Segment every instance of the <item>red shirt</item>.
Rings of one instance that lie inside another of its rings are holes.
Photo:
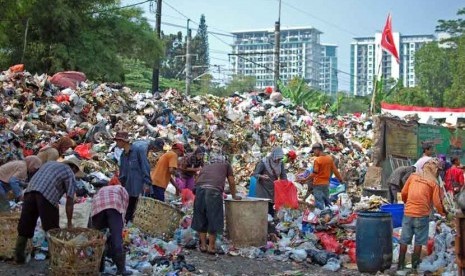
[[[97,214],[104,210],[109,209],[115,209],[124,216],[128,205],[129,197],[127,192],[125,188],[120,185],[114,185],[102,187],[94,197],[92,203],[92,216]]]
[[[455,166],[453,166],[447,170],[445,176],[445,187],[448,192],[458,192],[458,191],[464,184],[464,174],[463,170]],[[454,188],[454,184],[460,186]]]

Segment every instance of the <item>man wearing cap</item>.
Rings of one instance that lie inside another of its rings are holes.
[[[40,217],[43,230],[47,231],[55,228],[59,228],[59,211],[58,204],[62,196],[66,193],[66,206],[67,226],[72,228],[72,222],[73,208],[75,189],[75,177],[84,177],[80,164],[80,160],[73,156],[61,162],[50,161],[40,167],[40,168],[32,178],[24,195],[24,201],[18,226],[18,237],[16,242],[15,255],[15,259],[17,263],[24,263],[25,259],[25,249],[28,239],[33,237],[38,217]]]
[[[298,179],[298,182],[303,183],[309,180],[313,180],[313,191],[315,199],[315,204],[317,208],[322,209],[326,206],[330,206],[329,193],[329,188],[330,178],[333,173],[338,180],[342,182],[342,178],[336,166],[332,157],[327,155],[323,152],[323,146],[319,143],[313,144],[311,152],[316,156],[313,167],[313,172],[307,177],[302,179]]]
[[[170,182],[178,189],[175,181],[172,177],[175,173],[178,167],[178,156],[184,156],[184,147],[182,143],[175,143],[172,147],[172,149],[160,157],[155,167],[151,170],[152,190],[152,197],[158,200],[163,201],[165,200],[165,191],[167,187]]]
[[[446,212],[441,200],[441,192],[437,180],[439,168],[439,161],[435,158],[430,158],[424,165],[421,173],[415,173],[411,174],[402,190],[402,199],[405,204],[404,215],[402,223],[402,229],[400,241],[400,246],[398,266],[399,271],[405,269],[405,257],[408,245],[411,244],[413,236],[415,236],[414,250],[412,256],[412,268],[416,269],[420,262],[421,250],[422,246],[427,245],[428,238],[429,220],[433,204],[441,215],[446,216]]]
[[[413,165],[416,167],[416,171],[417,173],[421,173],[422,171],[422,169],[425,163],[432,158],[433,151],[433,147],[431,143],[423,142],[422,145],[423,153],[422,157]]]
[[[125,217],[125,221],[128,222],[132,221],[135,213],[139,196],[143,190],[144,184],[151,185],[150,172],[150,166],[147,157],[147,149],[144,144],[143,146],[134,145],[130,143],[128,132],[119,131],[116,135],[114,139],[116,142],[117,147],[123,149],[120,158],[120,172],[119,179],[121,183],[125,188],[129,195],[129,201]]]

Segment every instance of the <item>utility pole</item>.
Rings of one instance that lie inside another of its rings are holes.
[[[160,57],[156,57],[153,68],[152,77],[152,93],[158,92],[159,88],[159,83],[160,63]],[[156,31],[156,37],[161,40],[161,18],[162,4],[162,0],[156,0],[157,4],[156,13],[156,21],[155,25]]]
[[[191,73],[192,68],[191,61],[190,47],[191,41],[191,31],[189,28],[189,23],[190,19],[188,19],[187,22],[187,29],[186,48],[186,95],[190,95]]]
[[[274,52],[275,50],[274,63],[274,83],[275,91],[279,91],[278,83],[280,75],[280,26],[281,6],[281,0],[279,2],[279,12],[278,21],[275,22],[275,47]]]

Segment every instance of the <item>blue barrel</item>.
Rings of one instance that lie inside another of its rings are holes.
[[[402,221],[404,213],[404,204],[387,204],[382,206],[381,206],[380,210],[384,212],[387,212],[391,213],[392,217],[393,228],[401,227],[402,225]]]
[[[383,271],[390,268],[392,263],[392,253],[393,249],[392,242],[392,221],[391,214],[387,212],[359,212],[358,214],[356,226],[356,253],[357,265],[359,272],[366,273],[375,273],[379,271]]]

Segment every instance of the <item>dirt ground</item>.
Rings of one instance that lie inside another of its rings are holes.
[[[260,260],[229,256],[213,256],[201,253],[197,251],[185,251],[186,262],[195,266],[197,270],[195,273],[182,275],[204,275],[208,276],[225,275],[238,275],[242,276],[251,275],[338,275],[351,275],[361,275],[357,270],[344,268],[336,272],[324,270],[319,266],[306,263],[284,262],[275,262],[267,260]],[[48,275],[48,261],[32,261],[22,266],[16,265],[10,262],[0,262],[0,275],[16,276]]]

